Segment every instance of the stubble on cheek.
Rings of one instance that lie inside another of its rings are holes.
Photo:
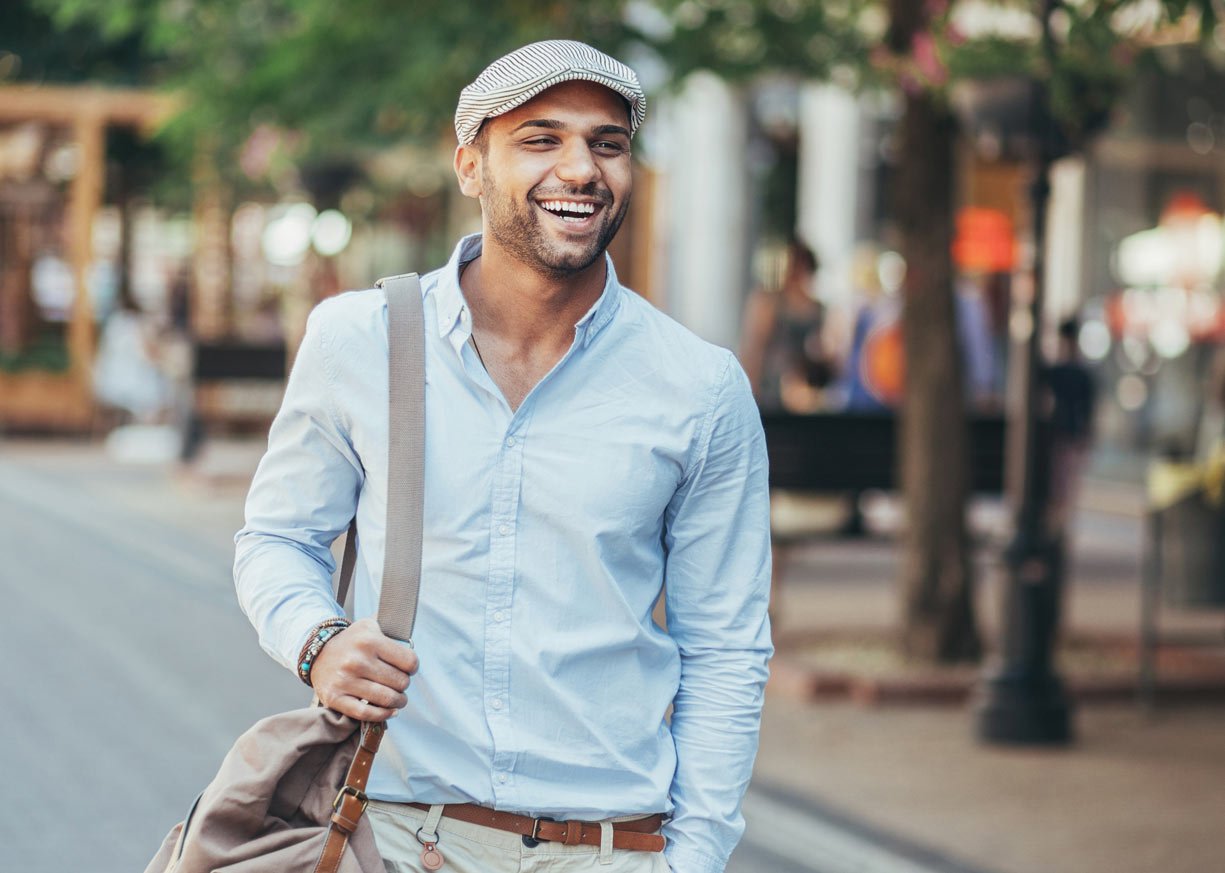
[[[593,264],[603,253],[615,235],[628,209],[629,196],[619,205],[616,214],[605,219],[599,231],[589,244],[578,250],[571,246],[553,243],[535,204],[535,188],[531,189],[523,202],[517,203],[505,194],[491,175],[486,175],[484,182],[485,194],[483,201],[490,234],[498,243],[518,259],[550,277],[564,277],[580,272]],[[614,207],[612,203],[604,207],[605,214]]]

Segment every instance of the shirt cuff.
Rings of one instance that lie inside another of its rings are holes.
[[[665,851],[665,857],[669,866],[671,873],[725,873],[726,862],[697,851],[680,847],[673,849],[670,845]]]
[[[344,617],[343,611],[334,611],[330,613],[316,613],[295,618],[293,625],[287,631],[285,638],[291,641],[296,640],[291,651],[285,651],[285,659],[277,658],[297,676],[298,672],[298,658],[306,644],[313,629],[321,623],[330,619]]]

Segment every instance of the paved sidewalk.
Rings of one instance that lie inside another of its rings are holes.
[[[1164,708],[1148,719],[1130,705],[1084,706],[1076,714],[1078,740],[1071,748],[1050,750],[985,747],[973,740],[971,713],[961,707],[864,707],[851,703],[808,703],[768,694],[754,787],[779,787],[841,813],[846,818],[892,840],[959,862],[960,869],[999,873],[1217,873],[1225,867],[1225,705]],[[894,867],[864,865],[864,873],[894,873]],[[932,864],[931,871],[948,871],[959,867]]]
[[[776,687],[768,696],[754,790],[754,840],[767,845],[779,810],[806,805],[825,810],[876,845],[897,847],[903,856],[932,859],[926,864],[895,864],[887,852],[844,861],[837,869],[898,873],[902,870],[979,871],[986,873],[1216,873],[1225,867],[1225,702],[1160,706],[1149,716],[1129,702],[1085,704],[1076,711],[1077,742],[1069,748],[1052,750],[985,747],[974,741],[972,715],[964,705],[937,704],[864,706],[846,699],[800,700]],[[259,443],[213,444],[194,471],[115,465],[95,444],[0,442],[5,459],[70,478],[79,489],[118,495],[126,509],[194,530],[223,548],[240,522],[244,479],[259,458]],[[858,542],[831,540],[804,546],[789,565],[779,666],[790,658],[788,638],[853,630],[880,633],[895,622],[895,552],[888,538]],[[1077,524],[1077,579],[1070,594],[1068,627],[1074,632],[1134,634],[1137,615],[1139,502],[1134,489],[1102,484],[1088,490],[1090,509]],[[1005,522],[997,505],[977,508],[975,520],[990,542]],[[832,869],[818,855],[827,845],[813,829],[813,869]],[[1191,616],[1192,624],[1225,627],[1215,615]],[[981,613],[990,634],[992,599],[985,596]],[[876,516],[888,526],[889,506],[883,505]]]
[[[1134,702],[1145,496],[1135,485],[1090,481],[1073,531],[1074,567],[1066,596],[1064,638],[1080,645],[1061,669],[1069,684],[1123,693],[1084,695],[1075,715],[1076,743],[1063,749],[988,747],[975,740],[973,712],[964,695],[939,692],[973,687],[979,670],[916,671],[882,653],[899,616],[898,555],[891,538],[816,541],[797,549],[786,565],[772,693],[768,694],[755,785],[779,788],[815,802],[886,843],[897,841],[914,857],[931,856],[930,871],[978,870],[990,873],[1216,873],[1225,868],[1225,688],[1225,645],[1161,662],[1159,674],[1168,692],[1191,659],[1215,695],[1197,694],[1195,705],[1161,703],[1147,715]],[[973,509],[974,528],[979,536],[979,623],[990,646],[998,623],[998,553],[1009,524],[1003,506],[985,501]],[[1191,633],[1225,644],[1225,613],[1161,611],[1162,634]],[[837,677],[839,670],[881,690],[874,706],[863,706],[834,689],[825,697],[802,681]],[[884,499],[875,509],[876,530],[893,531],[898,521],[896,506]],[[866,855],[861,869],[889,873],[910,867],[875,866]]]

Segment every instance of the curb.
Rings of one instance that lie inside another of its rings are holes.
[[[971,701],[986,666],[946,668],[934,667],[928,671],[862,674],[854,671],[820,667],[805,663],[785,650],[773,658],[767,691],[790,699],[811,702],[847,701],[864,706],[893,705],[962,705]],[[1163,703],[1225,701],[1225,655],[1218,646],[1215,654],[1208,654],[1200,647],[1166,645],[1160,650],[1153,690],[1153,699]],[[1140,700],[1141,693],[1138,670],[1097,675],[1063,669],[1060,674],[1072,699],[1083,704],[1113,703]],[[1107,636],[1094,641],[1124,653],[1136,653],[1135,640],[1118,640]]]

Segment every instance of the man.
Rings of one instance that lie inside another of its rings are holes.
[[[462,92],[457,109],[455,169],[461,192],[480,201],[483,233],[462,239],[447,266],[423,277],[427,387],[422,587],[412,649],[383,636],[370,618],[336,632],[341,611],[330,590],[331,545],[356,510],[361,534],[355,582],[355,615],[374,613],[386,538],[387,378],[386,306],[381,291],[355,292],[322,303],[313,314],[248,500],[246,526],[237,536],[236,581],[241,603],[271,655],[308,678],[325,705],[362,720],[391,720],[368,787],[376,839],[392,870],[479,873],[546,869],[718,873],[743,831],[739,805],[752,769],[770,641],[766,611],[770,571],[766,456],[760,423],[745,377],[730,353],[702,342],[619,284],[606,249],[625,213],[631,193],[630,139],[644,117],[645,100],[632,70],[580,42],[554,41],[529,45],[495,62]],[[661,587],[666,593],[667,633],[651,619]],[[505,829],[485,826],[491,809],[504,813]],[[566,821],[564,839],[545,820]]]
[[[1042,370],[1041,377],[1048,394],[1051,439],[1049,515],[1047,521],[1050,532],[1058,538],[1064,535],[1076,504],[1082,473],[1091,449],[1096,390],[1091,372],[1080,356],[1078,345],[1080,324],[1077,318],[1068,318],[1058,325],[1058,350],[1055,362]]]

